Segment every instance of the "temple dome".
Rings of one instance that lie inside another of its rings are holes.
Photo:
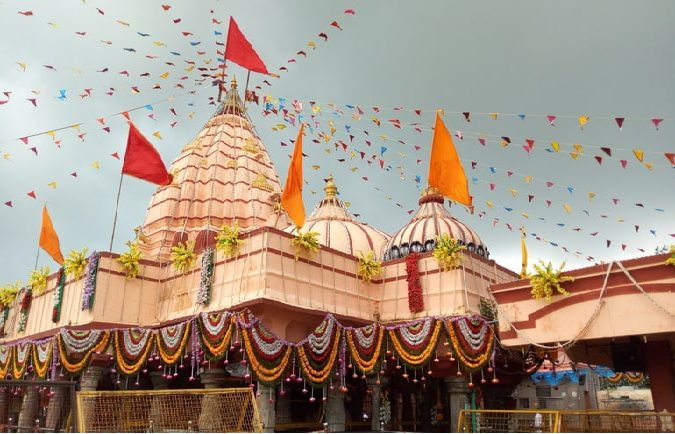
[[[169,261],[172,246],[180,242],[195,241],[195,252],[215,244],[214,238],[223,225],[232,226],[236,221],[242,233],[264,226],[285,227],[289,222],[285,214],[276,211],[275,205],[281,192],[281,185],[279,177],[263,143],[257,135],[238,94],[236,80],[232,79],[231,90],[226,93],[225,98],[197,136],[183,148],[168,170],[175,176],[172,184],[158,188],[151,198],[143,225],[136,229],[140,248],[146,258],[159,261]]]
[[[434,251],[437,237],[446,234],[466,246],[468,250],[480,256],[489,258],[489,252],[475,231],[451,215],[444,205],[444,197],[434,187],[429,187],[423,193],[418,202],[419,208],[410,221],[393,235],[385,248],[383,260],[391,260],[406,257],[411,252],[421,253]]]
[[[333,181],[332,175],[330,175],[324,188],[325,196],[316,206],[301,229],[302,232],[315,232],[319,234],[318,241],[323,245],[354,256],[360,251],[365,254],[372,250],[376,258],[381,259],[385,245],[389,239],[389,235],[382,231],[354,219],[343,202],[337,196],[337,188]],[[285,232],[297,234],[296,228],[293,224],[283,229]]]

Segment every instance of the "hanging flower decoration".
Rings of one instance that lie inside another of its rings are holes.
[[[458,240],[451,238],[448,233],[443,233],[442,235],[438,236],[436,246],[433,251],[433,257],[437,260],[439,267],[442,267],[443,271],[451,270],[457,267],[463,259],[461,251],[466,249],[466,246],[459,244]]]
[[[86,254],[88,250],[85,246],[81,251],[71,250],[66,258],[65,258],[63,266],[66,270],[66,274],[72,274],[75,280],[79,280],[82,276],[84,269],[87,264]]]
[[[59,322],[61,313],[62,302],[64,289],[66,278],[66,274],[65,267],[60,268],[58,273],[57,284],[53,294],[53,306],[51,320],[55,323]]]
[[[163,327],[159,329],[156,335],[157,345],[160,357],[163,363],[168,366],[172,366],[180,362],[182,354],[185,352],[190,335],[191,325],[191,321],[186,321],[178,324]]]
[[[28,286],[25,288],[25,292],[20,305],[20,311],[17,329],[17,333],[21,333],[25,331],[28,316],[28,312],[30,308],[32,300],[32,288]]]
[[[569,293],[562,287],[562,283],[575,280],[570,276],[561,276],[562,271],[567,261],[563,261],[561,265],[557,270],[553,270],[550,260],[546,265],[543,260],[539,260],[540,264],[532,264],[537,273],[533,275],[529,275],[530,285],[532,286],[531,293],[535,299],[545,298],[547,302],[551,302],[551,298],[553,293],[553,288],[562,295],[569,296]]]
[[[84,288],[82,296],[81,310],[88,310],[92,309],[94,301],[96,286],[98,267],[100,257],[100,253],[98,251],[94,251],[88,260],[88,266],[85,278]]]
[[[293,346],[287,342],[281,339],[271,332],[247,309],[240,313],[239,318],[239,323],[241,326],[243,340],[247,358],[253,372],[260,383],[269,386],[273,386],[281,382],[283,375],[287,369],[289,363],[290,357],[293,352]]]
[[[105,351],[110,341],[111,331],[93,330],[73,330],[61,329],[57,337],[59,356],[61,364],[72,377],[76,376],[87,368],[94,353],[100,353]]]
[[[118,329],[113,332],[113,342],[115,358],[115,364],[118,371],[125,376],[131,376],[139,372],[143,366],[152,347],[153,341],[153,329],[133,328],[127,329]]]
[[[356,255],[358,259],[359,263],[357,273],[359,277],[362,280],[366,282],[371,282],[374,276],[381,272],[381,261],[375,260],[374,253],[371,249],[365,256],[360,249]]]
[[[366,374],[371,374],[378,370],[382,345],[385,334],[385,328],[378,324],[374,324],[362,327],[346,329],[344,331],[346,340],[347,348],[354,364],[358,370]]]
[[[389,425],[391,421],[391,406],[390,402],[389,393],[387,389],[380,391],[380,397],[379,418],[380,422],[385,428],[389,429],[391,428]]]
[[[296,348],[303,374],[309,383],[318,388],[328,382],[335,367],[339,352],[341,337],[341,329],[332,315],[328,314],[319,326],[303,341],[297,344]]]
[[[35,342],[32,346],[32,362],[35,374],[38,378],[43,380],[47,378],[47,374],[52,360],[54,338],[50,338],[39,342]]]
[[[11,362],[14,346],[0,345],[0,379],[5,379],[10,371],[11,366]]]
[[[200,285],[196,297],[196,303],[207,306],[210,302],[213,273],[213,250],[210,246],[203,250],[201,264]]]
[[[44,290],[47,286],[47,282],[50,271],[49,266],[45,266],[37,270],[31,270],[30,275],[27,285],[33,288],[33,291],[36,296],[41,295]]]
[[[671,265],[675,266],[675,245],[670,245],[668,253],[672,254],[671,255],[670,257],[666,259],[665,264],[667,265]]]
[[[17,280],[14,285],[7,283],[2,287],[0,287],[0,303],[7,307],[11,306],[14,302],[19,291],[22,285],[21,281]]]
[[[235,219],[234,223],[231,227],[227,225],[223,225],[215,238],[216,242],[216,249],[223,252],[226,257],[230,258],[238,256],[240,246],[244,241],[239,239],[239,230],[238,223]]]
[[[183,274],[187,274],[189,270],[193,267],[196,257],[196,253],[194,252],[195,240],[184,242],[179,242],[177,246],[172,247],[172,252],[170,257],[176,270]]]
[[[494,331],[491,325],[482,318],[478,316],[472,317],[461,317],[449,318],[444,321],[446,331],[458,362],[466,371],[475,372],[480,370],[489,362],[494,346]]]
[[[440,322],[433,318],[425,318],[394,327],[388,330],[390,339],[394,346],[396,352],[405,364],[412,368],[418,367],[426,363],[434,353],[436,348],[441,327]]]
[[[201,312],[197,318],[197,324],[204,353],[207,359],[217,361],[223,359],[227,353],[232,335],[235,328],[236,317],[232,314],[228,312],[210,313]]]
[[[418,258],[418,253],[410,253],[406,258],[406,271],[407,275],[406,279],[408,284],[408,298],[409,310],[413,313],[424,311],[424,306],[422,289],[419,281]]]
[[[303,234],[298,230],[298,235],[291,240],[291,244],[295,249],[295,260],[297,261],[301,252],[305,251],[311,260],[312,255],[317,252],[321,247],[318,241],[319,233],[310,231]]]
[[[0,303],[0,338],[5,336],[5,326],[9,313],[9,306]]]
[[[14,350],[12,353],[12,372],[13,378],[18,380],[22,379],[26,371],[30,357],[32,344],[28,341],[19,342],[14,345]]]
[[[127,241],[126,245],[129,247],[129,251],[123,253],[116,259],[122,266],[122,270],[125,272],[127,280],[132,280],[136,278],[140,270],[139,263],[142,254],[139,248],[138,241],[130,242],[132,241]]]

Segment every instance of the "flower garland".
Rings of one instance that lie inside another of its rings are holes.
[[[239,315],[239,322],[242,328],[242,335],[245,349],[248,360],[255,375],[260,383],[270,386],[280,383],[289,363],[290,357],[293,352],[293,346],[287,342],[279,338],[271,332],[255,317],[247,309]]]
[[[379,416],[380,424],[386,428],[390,428],[389,424],[391,421],[391,406],[390,402],[389,393],[386,389],[380,392],[380,399]]]
[[[467,371],[474,372],[481,370],[488,362],[494,349],[494,330],[485,320],[480,317],[477,316],[473,317],[459,317],[445,320],[445,327],[453,349],[457,357],[458,361]]]
[[[190,335],[191,325],[191,321],[187,321],[182,323],[163,327],[157,332],[156,337],[157,345],[161,359],[165,365],[172,366],[181,361],[181,356],[187,345]]]
[[[232,333],[235,328],[236,317],[229,312],[211,313],[201,312],[197,319],[197,325],[199,329],[202,347],[208,360],[220,360],[224,358],[229,347]]]
[[[210,246],[204,249],[202,256],[201,264],[200,285],[197,294],[196,303],[207,306],[210,302],[212,284],[213,270],[213,250]]]
[[[301,368],[305,376],[310,383],[315,386],[322,386],[329,380],[334,369],[339,351],[342,332],[341,328],[337,326],[336,322],[333,316],[329,314],[307,339],[297,345],[296,349],[299,357]]]
[[[12,353],[12,374],[13,378],[18,380],[22,379],[26,371],[30,359],[32,344],[28,341],[24,341],[16,344]]]
[[[408,303],[410,312],[414,313],[424,311],[424,305],[422,289],[419,281],[418,258],[418,253],[410,253],[406,258],[406,268],[408,288]]]
[[[71,376],[75,376],[86,369],[88,366],[93,354],[103,352],[108,346],[110,339],[111,332],[98,330],[85,330],[81,331],[61,329],[57,337],[59,357],[62,365]]]
[[[53,306],[51,320],[55,323],[59,322],[61,313],[62,302],[64,289],[66,278],[66,274],[65,267],[60,267],[58,274],[57,284],[54,291]]]
[[[113,332],[113,343],[115,358],[115,366],[120,373],[126,376],[131,376],[139,372],[142,368],[152,347],[153,341],[153,329],[133,328],[127,329],[118,329]]]
[[[552,293],[555,288],[561,295],[569,296],[569,292],[564,289],[561,284],[568,281],[574,281],[574,278],[570,276],[561,276],[562,269],[565,267],[566,261],[563,261],[557,270],[553,270],[551,262],[545,264],[543,260],[539,260],[540,264],[532,264],[538,274],[528,276],[532,287],[531,293],[535,299],[545,298],[547,302],[551,302]]]
[[[142,255],[137,241],[132,242],[128,240],[126,244],[129,248],[129,251],[121,254],[116,260],[122,265],[122,270],[125,272],[127,280],[132,280],[136,278],[140,270],[139,262]]]
[[[295,260],[298,261],[300,253],[304,250],[307,254],[308,258],[311,259],[313,254],[317,252],[321,247],[318,241],[319,233],[310,231],[303,234],[298,230],[298,235],[291,240],[291,244],[295,249]]]
[[[47,285],[47,281],[50,271],[49,267],[45,266],[40,268],[40,270],[31,270],[28,282],[28,286],[32,287],[34,292],[36,296],[40,295]]]
[[[244,241],[239,239],[239,230],[238,223],[236,220],[232,226],[223,225],[215,238],[216,242],[216,249],[223,252],[227,258],[238,256],[240,246]]]
[[[433,251],[433,255],[439,266],[445,271],[451,270],[457,267],[463,259],[463,257],[460,252],[466,249],[466,246],[459,244],[458,240],[451,238],[448,233],[445,233],[440,236],[437,236],[437,241],[436,246]]]
[[[378,324],[373,324],[367,326],[345,330],[345,336],[348,349],[353,362],[363,374],[370,374],[376,371],[379,365],[381,351],[385,328]]]
[[[5,379],[10,370],[13,350],[14,346],[0,345],[0,379]]]
[[[37,377],[43,380],[47,378],[47,374],[52,360],[54,339],[52,337],[41,342],[35,342],[32,348],[32,359],[34,371]]]
[[[86,264],[87,263],[86,256],[88,250],[85,246],[82,251],[71,250],[68,255],[64,262],[63,267],[65,270],[66,274],[73,274],[74,280],[79,280],[82,276],[83,271]]]
[[[21,302],[20,307],[20,312],[18,324],[17,329],[17,333],[21,333],[25,331],[28,316],[28,312],[30,308],[32,300],[32,287],[26,287],[24,296]]]
[[[172,247],[172,251],[170,257],[176,270],[177,270],[182,274],[187,274],[194,264],[196,257],[196,253],[194,252],[195,240],[192,241],[180,242],[175,246]]]
[[[88,266],[85,278],[84,288],[82,296],[81,310],[91,310],[93,306],[95,294],[97,278],[98,266],[100,257],[100,253],[98,251],[94,251],[88,260]]]
[[[9,306],[2,304],[0,304],[0,310],[2,311],[0,314],[0,338],[5,336],[5,327],[6,321],[8,317],[9,311]]]
[[[381,261],[375,260],[374,253],[371,249],[365,256],[360,249],[357,253],[357,257],[359,262],[357,271],[357,275],[365,282],[371,282],[374,276],[381,272]]]
[[[405,324],[388,330],[390,339],[392,342],[397,353],[404,363],[411,367],[418,367],[426,363],[432,356],[436,348],[441,328],[440,322],[433,318],[426,318],[421,320]]]

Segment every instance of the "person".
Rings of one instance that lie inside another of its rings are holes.
[[[541,413],[537,412],[535,415],[534,422],[535,432],[539,432],[538,433],[542,432],[543,422],[543,417]]]

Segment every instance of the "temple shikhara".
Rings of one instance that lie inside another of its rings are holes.
[[[599,409],[594,378],[615,376],[620,372],[650,375],[655,410],[675,411],[672,351],[675,274],[662,255],[569,271],[568,296],[554,294],[552,302],[532,297],[530,281],[490,259],[489,243],[450,212],[444,194],[432,184],[422,191],[416,211],[392,235],[358,220],[341,200],[354,192],[338,194],[341,180],[326,172],[322,196],[298,228],[282,203],[284,188],[278,172],[288,168],[274,166],[248,115],[233,79],[215,112],[191,142],[186,144],[168,167],[170,182],[157,188],[126,252],[88,251],[78,269],[62,270],[47,277],[43,285],[22,287],[13,297],[3,297],[0,373],[6,380],[41,381],[39,388],[17,383],[0,391],[0,423],[26,427],[36,423],[48,431],[64,429],[71,401],[48,385],[72,381],[77,391],[143,394],[173,390],[210,391],[243,388],[252,390],[263,431],[456,431],[462,409]],[[136,426],[115,426],[115,430],[161,431],[157,407],[134,407]],[[188,425],[196,430],[217,429],[206,424],[206,394]],[[639,308],[651,313],[639,323],[626,320],[623,315]],[[96,414],[84,412],[84,426],[94,431]],[[557,382],[541,392],[551,378]]]

